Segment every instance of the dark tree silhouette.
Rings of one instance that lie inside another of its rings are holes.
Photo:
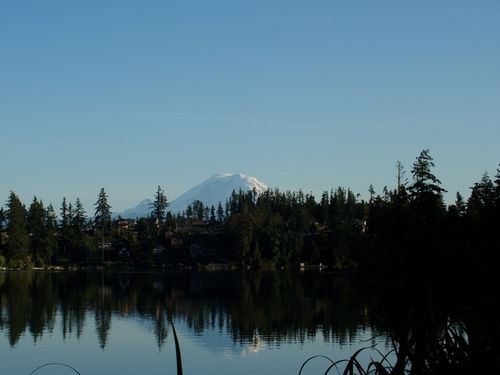
[[[101,188],[98,198],[95,204],[95,214],[94,221],[96,229],[99,229],[101,238],[101,263],[104,263],[104,244],[105,232],[109,230],[111,226],[111,206],[108,202],[108,198],[105,192],[104,188]]]

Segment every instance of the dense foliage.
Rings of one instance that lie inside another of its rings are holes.
[[[310,193],[269,190],[261,194],[251,191],[234,192],[227,202],[209,207],[196,200],[182,214],[165,213],[168,205],[164,191],[159,185],[155,194],[150,217],[135,220],[111,219],[110,208],[104,188],[99,192],[94,218],[88,218],[80,199],[73,204],[63,199],[58,220],[51,205],[47,207],[35,197],[27,210],[13,191],[10,195],[5,210],[0,210],[0,262],[15,268],[53,264],[83,264],[121,263],[131,266],[151,267],[156,265],[224,263],[239,267],[273,269],[277,267],[291,267],[319,265],[337,269],[366,268],[425,268],[431,270],[446,266],[495,266],[499,259],[500,241],[496,231],[500,222],[500,168],[492,181],[486,172],[472,187],[467,201],[457,192],[456,203],[445,206],[441,181],[433,174],[434,162],[428,150],[423,150],[413,163],[410,182],[405,179],[402,164],[397,162],[397,183],[394,189],[385,188],[379,195],[370,184],[368,201],[363,200],[352,191],[341,187],[324,192],[319,199]],[[104,252],[105,242],[111,246]]]

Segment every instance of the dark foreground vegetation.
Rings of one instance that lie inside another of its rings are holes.
[[[59,212],[35,198],[27,208],[12,191],[8,198],[6,208],[0,211],[0,265],[18,269],[51,265],[74,266],[113,266],[141,269],[154,267],[219,265],[241,268],[267,269],[286,268],[321,264],[332,269],[436,269],[460,267],[498,267],[500,240],[498,233],[500,221],[500,169],[493,182],[486,172],[480,180],[472,185],[470,195],[466,200],[457,192],[455,204],[446,206],[443,200],[444,187],[432,171],[434,164],[428,150],[423,150],[413,164],[409,183],[401,162],[396,167],[396,186],[392,189],[385,187],[378,195],[370,184],[368,201],[361,200],[349,189],[339,188],[324,192],[319,200],[311,194],[270,190],[258,195],[254,192],[235,192],[224,205],[206,207],[199,200],[188,207],[185,212],[174,215],[167,211],[168,204],[164,191],[159,187],[155,194],[150,217],[133,220],[112,219],[104,188],[99,193],[93,217],[89,217],[79,199],[73,204],[63,199]]]
[[[390,375],[491,374],[500,372],[500,321],[496,310],[497,286],[500,280],[498,274],[488,273],[480,274],[446,273],[427,279],[425,275],[409,272],[405,274],[399,273],[397,277],[390,277],[382,281],[383,288],[374,285],[373,289],[377,291],[371,302],[369,309],[371,316],[385,328],[390,342],[386,350],[378,351],[371,355],[368,361],[362,359],[362,352],[377,347],[369,343],[346,359],[329,355],[324,374]],[[299,374],[307,367],[308,362],[316,360],[316,356],[305,360]]]

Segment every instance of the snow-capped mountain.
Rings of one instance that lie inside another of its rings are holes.
[[[239,173],[222,173],[213,176],[189,190],[171,202],[168,209],[174,213],[181,212],[186,209],[189,204],[196,200],[203,202],[205,206],[209,206],[214,205],[216,208],[220,200],[224,205],[226,201],[234,191],[238,192],[240,190],[247,191],[255,189],[259,194],[268,189],[267,185],[261,182],[254,177],[250,177]]]
[[[267,190],[268,186],[257,179],[240,173],[221,173],[211,177],[187,191],[175,199],[170,202],[168,210],[174,213],[183,212],[189,204],[196,200],[203,202],[205,206],[218,205],[219,201],[224,205],[226,201],[231,195],[233,191],[237,192],[241,189],[243,191],[255,190],[256,192],[261,193]],[[123,218],[129,218],[144,217],[149,215],[151,211],[151,199],[145,199],[139,203],[136,207],[124,211],[119,215]]]

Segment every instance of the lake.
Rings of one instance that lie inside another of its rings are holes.
[[[293,273],[283,272],[265,273],[245,272],[223,273],[120,273],[40,272],[0,272],[0,374],[28,375],[39,366],[53,361],[73,366],[81,375],[100,374],[176,374],[175,346],[170,321],[174,323],[179,338],[185,374],[297,374],[302,364],[311,356],[324,355],[336,360],[349,358],[356,350],[374,345],[379,352],[386,353],[392,348],[388,335],[394,325],[405,322],[412,309],[405,304],[409,295],[413,301],[418,295],[417,291],[402,290],[396,281],[381,278],[339,275],[328,273]],[[322,374],[329,364],[326,359],[318,358],[307,364],[302,374]],[[69,368],[49,366],[38,370],[35,375],[74,374]],[[360,361],[368,363],[370,357],[380,358],[380,354],[372,349],[366,349],[359,356]],[[447,304],[446,299],[440,298],[441,303]]]
[[[368,313],[369,283],[358,278],[315,273],[180,273],[176,274],[152,273],[0,272],[0,354],[0,374],[28,375],[38,366],[53,362],[61,362],[72,366],[82,374],[176,374],[175,346],[169,320],[173,321],[179,338],[185,373],[240,374],[296,374],[303,362],[312,355],[325,355],[336,359],[348,358],[356,349],[378,343],[378,349],[384,351],[386,347],[383,333]],[[328,366],[328,362],[320,358],[309,363],[303,373],[317,373]],[[39,370],[37,374],[72,374],[68,368],[50,366]]]

